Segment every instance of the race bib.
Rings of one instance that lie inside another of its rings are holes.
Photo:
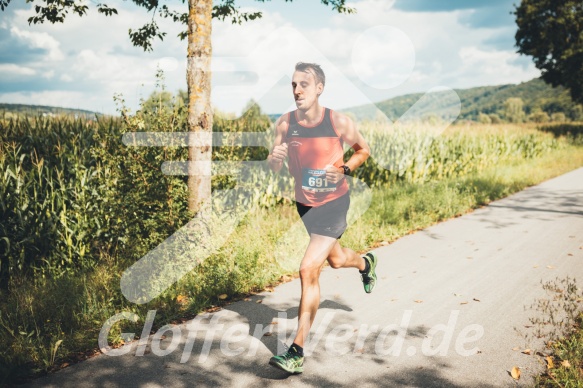
[[[302,189],[309,191],[316,192],[331,192],[335,191],[337,187],[335,183],[328,182],[326,178],[326,170],[317,169],[313,169],[303,168],[302,171]]]

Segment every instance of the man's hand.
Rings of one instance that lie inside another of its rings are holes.
[[[341,181],[345,177],[343,169],[332,165],[327,165],[325,169],[326,171],[326,178],[329,183],[335,184]]]
[[[288,154],[288,147],[287,143],[282,143],[281,145],[275,146],[272,152],[272,160],[275,162],[279,163],[283,163],[286,158],[287,158]]]

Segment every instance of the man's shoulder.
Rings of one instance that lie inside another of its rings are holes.
[[[345,114],[342,113],[334,110],[331,110],[332,114],[332,119],[336,128],[341,129],[345,128],[353,124],[353,123],[350,117]]]
[[[294,111],[290,111],[290,112],[283,113],[283,114],[279,116],[275,123],[276,123],[277,126],[280,123],[285,122],[285,123],[289,122],[289,119],[290,115],[294,113]]]
[[[289,125],[290,118],[289,120],[289,118],[291,113],[294,113],[292,112],[288,112],[283,114],[275,121],[275,125],[276,129],[282,131],[286,131]]]

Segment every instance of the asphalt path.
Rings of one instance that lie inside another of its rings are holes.
[[[544,312],[530,307],[537,300],[554,297],[544,290],[541,283],[569,276],[583,280],[583,167],[459,217],[432,226],[377,249],[379,282],[372,294],[365,294],[357,270],[324,268],[321,277],[321,306],[312,329],[303,374],[290,376],[268,365],[268,359],[292,341],[300,290],[299,278],[281,285],[272,292],[265,292],[227,306],[221,311],[200,315],[194,320],[166,328],[140,349],[136,341],[124,348],[129,353],[119,356],[101,355],[32,382],[31,386],[60,387],[159,387],[226,386],[243,387],[292,385],[297,386],[337,386],[492,387],[532,385],[532,377],[546,367],[543,359],[535,354],[536,350],[544,351],[542,340],[535,337],[537,327],[530,319],[544,316]],[[516,382],[509,373],[515,365],[520,368],[521,378]]]

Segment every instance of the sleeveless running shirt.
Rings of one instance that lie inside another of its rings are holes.
[[[334,126],[331,109],[325,108],[319,123],[311,127],[298,124],[297,110],[288,113],[288,119],[289,125],[286,136],[286,141],[288,145],[288,162],[290,174],[295,178],[295,191],[296,201],[307,206],[319,206],[338,198],[348,192],[348,185],[345,178],[335,184],[327,181],[325,171],[326,165],[333,165],[339,167],[343,165],[343,141]]]

